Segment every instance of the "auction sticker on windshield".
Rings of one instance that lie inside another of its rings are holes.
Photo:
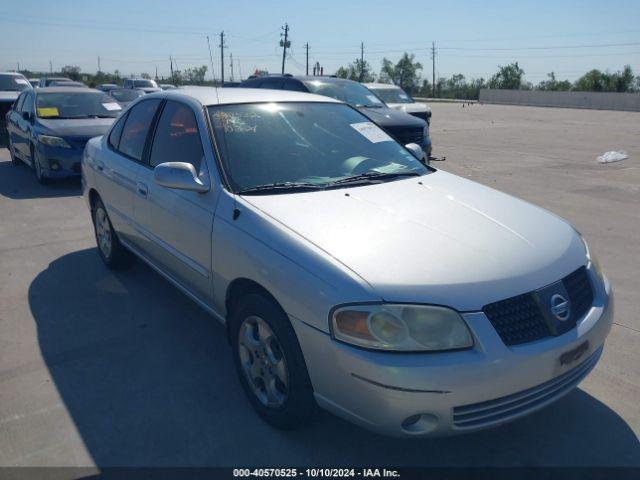
[[[349,124],[353,128],[366,138],[372,143],[376,143],[388,141],[394,141],[389,135],[376,125],[371,122],[361,122],[359,123]]]
[[[41,117],[52,117],[59,116],[59,113],[58,108],[54,107],[43,107],[37,109],[38,115]]]
[[[378,104],[382,103],[380,99],[373,95],[367,95],[367,98],[374,103]]]
[[[102,104],[105,109],[109,111],[121,110],[121,108],[120,104],[114,102],[112,103],[104,103]]]

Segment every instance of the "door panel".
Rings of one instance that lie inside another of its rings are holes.
[[[203,149],[196,115],[190,106],[174,101],[167,101],[159,118],[149,156],[149,167],[143,167],[139,173],[134,204],[134,212],[137,225],[142,235],[143,248],[157,265],[207,302],[211,297],[210,273],[211,265],[211,235],[215,205],[215,199],[212,192],[200,193],[166,188],[155,183],[153,167],[168,161],[191,163],[208,183],[209,173],[203,160]]]
[[[103,154],[96,162],[95,168],[98,170],[97,181],[99,192],[104,202],[113,225],[123,240],[136,244],[140,236],[135,226],[133,200],[137,190],[136,183],[139,172],[145,168],[141,165],[142,155],[157,110],[161,102],[158,98],[139,103],[128,112],[126,117],[121,118],[114,126],[107,139]]]

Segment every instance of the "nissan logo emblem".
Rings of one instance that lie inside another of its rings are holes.
[[[565,299],[562,295],[558,294],[554,294],[551,298],[550,302],[551,306],[551,311],[554,316],[560,321],[565,321],[569,318],[571,313],[569,300]]]

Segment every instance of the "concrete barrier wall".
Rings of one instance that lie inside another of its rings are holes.
[[[479,101],[485,103],[520,105],[593,109],[631,111],[640,111],[640,93],[594,92],[573,92],[514,90],[490,89],[481,89]]]

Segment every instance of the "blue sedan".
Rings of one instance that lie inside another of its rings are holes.
[[[25,163],[33,168],[37,179],[42,184],[53,178],[80,176],[81,172],[80,164],[85,145],[90,138],[104,134],[122,110],[122,106],[113,98],[98,90],[67,87],[48,87],[35,90],[30,89],[22,93],[6,116],[9,139],[9,151],[14,165]]]

